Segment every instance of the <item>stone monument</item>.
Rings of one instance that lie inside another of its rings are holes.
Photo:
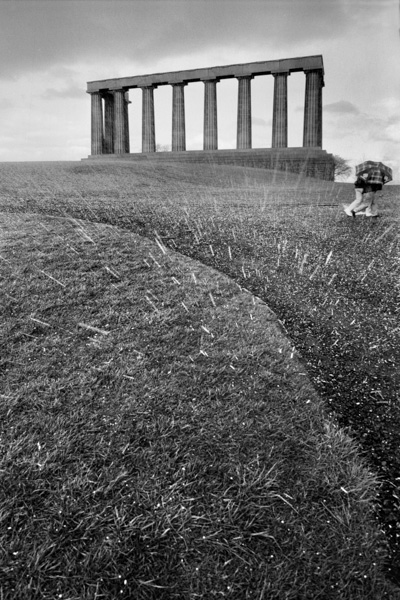
[[[322,89],[324,85],[324,72],[322,55],[311,56],[154,74],[88,82],[87,91],[91,96],[91,155],[87,158],[98,160],[141,160],[146,159],[187,161],[229,164],[290,171],[328,180],[334,180],[334,157],[322,149]],[[271,148],[252,149],[251,91],[252,78],[271,74],[274,78],[274,88]],[[217,85],[220,80],[234,78],[238,80],[236,150],[218,150],[217,101]],[[185,112],[185,85],[199,81],[204,82],[204,112],[203,151],[186,151]],[[305,92],[303,138],[303,147],[288,147],[288,91],[287,80],[291,73],[300,71],[305,73]],[[156,152],[154,106],[154,90],[163,85],[172,86],[172,152]],[[129,89],[142,88],[142,153],[130,153],[129,142],[129,120],[128,115]]]

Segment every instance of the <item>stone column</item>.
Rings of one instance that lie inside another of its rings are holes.
[[[288,146],[288,123],[287,100],[287,78],[289,74],[288,72],[273,73],[274,79],[274,91],[273,114],[272,137],[272,148]]]
[[[185,82],[173,84],[172,119],[172,151],[186,151],[185,119],[184,90]]]
[[[114,153],[114,96],[112,93],[108,93],[104,96],[105,106],[105,123],[104,130],[105,128],[104,139],[104,153],[110,154]]]
[[[243,77],[237,77],[238,81],[238,103],[237,126],[237,149],[252,148],[251,114],[251,82],[252,76],[245,76]]]
[[[125,93],[123,89],[114,91],[114,154],[121,154],[126,152],[126,145],[125,122]]]
[[[128,153],[130,152],[130,145],[129,126],[129,122],[128,105],[132,103],[129,99],[129,93],[125,91],[124,98],[124,120],[125,142],[125,152]]]
[[[142,153],[151,152],[155,152],[156,148],[155,135],[154,97],[153,90],[158,86],[152,85],[141,88],[142,90]]]
[[[103,153],[103,116],[102,97],[100,92],[91,93],[91,155],[98,155]]]
[[[214,150],[218,148],[217,110],[217,105],[216,84],[220,81],[217,79],[212,80],[204,80],[205,87],[204,92],[204,122],[203,145],[203,150]]]
[[[306,77],[305,101],[304,116],[303,147],[322,147],[322,97],[323,77],[322,71],[318,70],[306,70]]]

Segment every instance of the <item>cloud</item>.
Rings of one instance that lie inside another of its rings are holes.
[[[237,52],[238,47],[249,48],[262,60],[265,56],[266,48],[270,50],[283,42],[294,48],[301,42],[315,41],[346,34],[350,25],[345,9],[346,2],[333,2],[329,0],[205,0],[66,0],[59,1],[36,0],[0,1],[0,55],[8,57],[0,64],[0,75],[11,77],[30,70],[45,69],[51,64],[62,65],[77,61],[117,61],[119,57],[130,57],[133,62],[139,62],[144,66],[153,64],[162,57],[189,56],[212,47],[225,46]]]
[[[42,93],[41,97],[45,99],[55,99],[59,98],[66,99],[77,99],[82,100],[83,96],[84,98],[85,88],[81,85],[71,85],[67,88],[48,88]]]
[[[328,104],[324,106],[324,111],[333,113],[348,114],[359,115],[360,111],[354,104],[348,101],[343,100]]]
[[[324,137],[329,140],[329,151],[349,159],[352,164],[356,164],[365,160],[381,160],[393,168],[394,178],[398,181],[400,176],[399,163],[398,159],[400,146],[400,130],[399,125],[400,119],[398,110],[400,102],[392,95],[391,97],[382,98],[377,102],[370,105],[368,110],[359,110],[352,104],[343,107],[344,101],[332,103],[334,110],[328,111],[330,118],[326,119],[324,126]]]
[[[0,101],[0,111],[2,111],[9,110],[14,108],[15,104],[10,98],[1,98]]]

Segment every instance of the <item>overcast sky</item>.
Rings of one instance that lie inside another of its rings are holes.
[[[87,81],[160,72],[322,54],[326,81],[323,93],[323,149],[356,163],[365,159],[382,160],[392,165],[399,181],[400,171],[399,0],[30,0],[0,0],[0,161],[43,160],[78,160],[90,154],[90,96],[85,92]],[[253,147],[271,147],[273,77],[263,75],[252,80]],[[218,85],[219,148],[235,148],[236,139],[237,80],[225,80]],[[202,149],[203,105],[204,83],[195,83],[185,87],[187,149]],[[305,77],[301,72],[288,77],[289,107],[289,146],[302,146],[302,137]],[[156,142],[165,145],[171,144],[171,87],[163,86],[155,90]],[[141,152],[141,90],[131,90],[130,121],[131,151]]]

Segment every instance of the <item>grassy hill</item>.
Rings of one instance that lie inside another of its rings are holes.
[[[346,218],[340,204],[353,198],[352,186],[253,169],[196,165],[106,164],[81,163],[0,164],[0,262],[3,305],[1,415],[3,497],[2,502],[3,598],[352,598],[397,598],[399,593],[383,576],[396,580],[399,445],[398,378],[398,186],[388,186],[381,201],[381,219]],[[351,438],[339,426],[351,426]]]

